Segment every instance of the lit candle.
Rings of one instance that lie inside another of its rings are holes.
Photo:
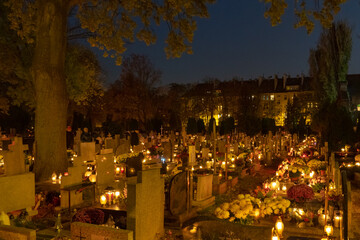
[[[334,227],[339,228],[341,224],[342,219],[341,212],[340,211],[336,212],[336,213],[334,217]]]
[[[107,201],[107,199],[105,195],[101,195],[100,198],[100,204],[102,205],[106,205]]]
[[[254,211],[254,216],[256,220],[259,218],[260,214],[260,209],[259,208],[255,208]]]
[[[55,184],[56,182],[57,176],[55,172],[53,172],[51,179],[52,179],[52,183]]]
[[[325,225],[324,230],[328,237],[332,235],[333,233],[333,226],[329,223]]]
[[[116,199],[119,198],[120,194],[120,192],[118,191],[115,192],[115,197]]]
[[[116,167],[115,172],[116,174],[120,174],[120,167]]]
[[[282,233],[284,229],[284,223],[282,221],[281,217],[279,216],[275,224],[275,227],[277,231],[279,237],[282,238]]]

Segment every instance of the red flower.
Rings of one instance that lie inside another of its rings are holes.
[[[287,192],[287,195],[289,199],[294,200],[297,202],[305,202],[306,200],[310,200],[314,197],[314,193],[312,188],[304,184],[298,184],[300,185],[295,185],[289,188]]]

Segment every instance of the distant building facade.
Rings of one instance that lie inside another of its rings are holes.
[[[306,125],[311,125],[312,115],[318,107],[318,103],[315,100],[315,94],[312,88],[310,77],[300,76],[292,77],[285,75],[281,77],[276,76],[269,78],[261,77],[255,80],[233,80],[224,82],[218,81],[211,81],[204,83],[194,84],[188,92],[183,97],[183,108],[187,109],[187,117],[202,118],[207,125],[213,116],[218,124],[223,119],[227,117],[233,117],[236,124],[241,117],[249,111],[255,110],[258,118],[270,118],[275,120],[275,125],[279,127],[285,126],[287,115],[287,107],[296,98],[300,108],[300,113],[305,119]],[[355,75],[347,75],[348,82],[342,84],[340,94],[342,94],[341,98],[344,104],[351,105],[351,110],[356,110],[360,112],[360,74]]]

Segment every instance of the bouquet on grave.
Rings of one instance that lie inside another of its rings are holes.
[[[73,222],[80,222],[94,224],[103,224],[104,222],[104,212],[98,209],[94,208],[83,208],[85,209],[81,209],[78,211],[76,213],[73,217]]]
[[[312,188],[304,184],[300,184],[292,186],[288,189],[287,194],[288,199],[293,200],[294,200],[297,202],[305,202],[305,201],[313,199],[314,195],[314,192]]]

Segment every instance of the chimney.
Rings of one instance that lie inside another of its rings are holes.
[[[262,83],[263,79],[263,78],[261,75],[258,79],[258,86],[260,87]]]
[[[278,78],[277,74],[275,74],[274,79],[274,90],[275,92],[278,84]]]
[[[288,74],[284,74],[283,77],[283,89],[287,88],[286,87],[287,75]]]

